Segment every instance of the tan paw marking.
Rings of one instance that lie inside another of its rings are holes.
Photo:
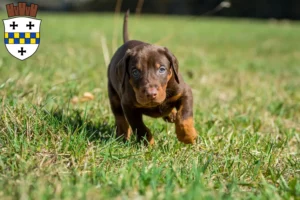
[[[197,136],[198,135],[194,127],[193,118],[189,118],[185,120],[181,120],[177,119],[176,122],[175,127],[176,125],[176,133],[178,140],[186,144],[191,144],[195,143]]]

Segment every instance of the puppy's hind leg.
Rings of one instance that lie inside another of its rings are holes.
[[[131,133],[129,125],[124,115],[124,113],[122,109],[121,102],[119,97],[109,82],[108,84],[108,91],[110,103],[111,108],[115,118],[116,128],[117,126],[116,132],[116,136],[118,137],[122,137],[125,141],[129,139]]]

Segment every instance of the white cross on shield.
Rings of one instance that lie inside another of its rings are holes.
[[[39,46],[40,42],[40,30],[41,20],[31,18],[27,17],[15,17],[7,20],[3,20],[4,24],[4,42],[9,53],[15,57],[20,60],[24,60],[28,58],[34,54],[37,50]]]

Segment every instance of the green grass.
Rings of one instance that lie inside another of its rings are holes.
[[[0,45],[0,199],[181,199],[300,199],[300,44],[300,23],[224,19],[209,19],[201,18],[191,21],[186,18],[159,16],[130,17],[129,22],[130,37],[153,43],[160,41],[160,45],[167,46],[177,57],[180,63],[180,71],[186,81],[193,89],[196,128],[199,134],[199,140],[196,145],[187,146],[178,142],[174,132],[174,125],[165,123],[160,119],[144,118],[154,135],[157,144],[150,148],[135,143],[134,139],[126,144],[116,141],[112,136],[115,130],[113,117],[109,105],[106,86],[107,82],[106,71],[101,42],[101,37],[106,39],[110,57],[117,46],[122,44],[121,35],[122,17],[117,18],[115,24],[113,15],[68,15],[39,14],[43,21],[41,31],[41,44],[37,53],[28,60],[21,62],[12,57],[6,50],[4,45]],[[70,101],[74,96],[80,96],[85,92],[90,92],[95,95],[95,100],[73,105]],[[5,13],[1,13],[2,18],[6,18]],[[116,27],[114,38],[114,23]]]

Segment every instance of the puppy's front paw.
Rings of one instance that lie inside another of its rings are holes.
[[[142,129],[138,130],[137,135],[138,137],[137,138],[139,142],[143,142],[145,146],[153,146],[155,143],[154,139],[150,131],[146,126],[144,129]]]
[[[116,116],[116,124],[117,128],[116,131],[116,135],[118,138],[122,138],[125,141],[129,140],[131,133],[131,129],[130,131],[129,125],[125,117],[123,116]]]
[[[163,116],[163,120],[170,123],[174,123],[176,119],[176,114],[178,113],[174,110],[172,110],[172,111],[168,116],[164,117]]]
[[[151,137],[147,139],[147,142],[146,140],[144,144],[147,146],[153,146],[155,143],[154,139],[151,135]]]
[[[188,119],[180,121],[181,120],[176,120],[176,133],[178,140],[186,144],[194,144],[198,134],[197,133],[194,127],[193,118],[188,118]]]

